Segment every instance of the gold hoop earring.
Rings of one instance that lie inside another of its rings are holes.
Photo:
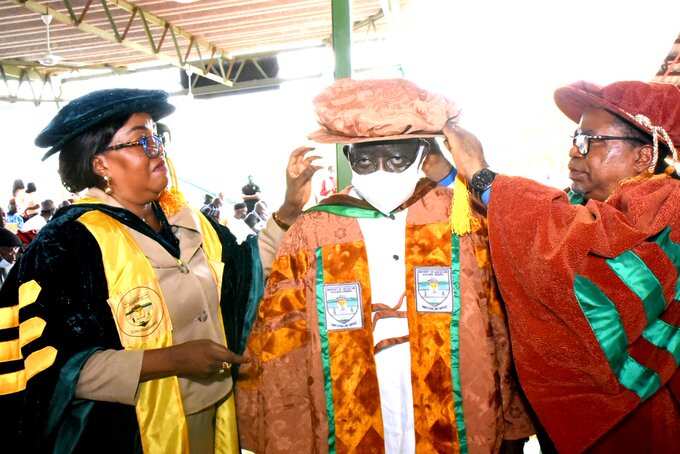
[[[110,185],[111,180],[109,176],[105,176],[103,177],[106,183],[106,188],[105,186],[104,192],[109,195],[112,193],[112,189]]]

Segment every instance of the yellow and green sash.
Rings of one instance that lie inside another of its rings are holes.
[[[151,264],[125,227],[114,219],[100,211],[94,210],[84,214],[78,219],[92,234],[100,246],[109,293],[108,301],[119,335],[121,343],[126,350],[154,349],[172,346],[172,324],[158,280]],[[136,410],[144,453],[190,453],[187,426],[178,379],[174,376],[149,381],[139,384]],[[215,434],[215,453],[238,453],[239,447],[233,393],[218,407]],[[202,234],[204,250],[220,295],[223,269],[221,243],[213,227],[200,213],[196,213]],[[218,311],[223,340],[227,344],[221,312]],[[87,199],[81,203],[97,203],[97,200]]]

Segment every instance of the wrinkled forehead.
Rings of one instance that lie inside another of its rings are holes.
[[[353,156],[364,156],[385,157],[397,155],[404,156],[410,156],[415,157],[422,142],[417,139],[408,139],[402,140],[376,142],[367,142],[354,144],[350,146],[350,154]]]

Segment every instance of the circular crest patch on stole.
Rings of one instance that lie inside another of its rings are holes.
[[[163,317],[162,301],[160,295],[155,291],[147,287],[136,287],[129,291],[121,297],[117,310],[117,319],[119,328],[128,336],[137,337],[142,337],[150,335],[159,327]]]

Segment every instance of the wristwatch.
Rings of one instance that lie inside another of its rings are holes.
[[[475,173],[470,180],[469,185],[473,192],[475,196],[479,199],[481,199],[482,194],[491,187],[492,183],[496,177],[496,173],[492,171],[488,168],[483,168]]]

